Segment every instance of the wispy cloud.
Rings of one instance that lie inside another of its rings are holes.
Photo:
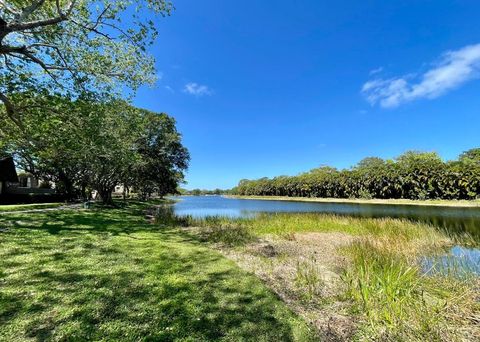
[[[370,75],[374,75],[382,72],[384,69],[383,67],[379,67],[375,69],[374,69],[369,72]]]
[[[175,93],[174,89],[168,85],[165,85],[164,88],[170,92],[173,93]]]
[[[376,78],[365,83],[362,88],[362,93],[371,105],[379,104],[381,107],[388,108],[396,107],[404,103],[418,99],[423,98],[431,99],[436,98],[452,90],[473,79],[480,78],[480,44],[466,46],[456,51],[449,51],[443,54],[437,63],[433,64],[429,70],[420,75],[407,75],[400,77],[386,79]]]
[[[186,84],[183,90],[184,92],[198,97],[208,95],[208,96],[213,95],[214,91],[207,86],[192,82]]]

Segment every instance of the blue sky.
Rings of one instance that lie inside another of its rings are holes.
[[[135,100],[136,105],[159,112],[166,112],[175,117],[192,158],[186,188],[231,188],[242,178],[256,178],[295,174],[326,164],[340,168],[350,167],[366,156],[394,157],[407,150],[437,151],[444,159],[454,159],[461,151],[480,146],[480,28],[478,23],[479,1],[399,1],[315,0],[291,1],[175,0],[176,10],[171,17],[158,20],[160,36],[152,51],[157,61],[159,80],[155,88],[141,88]]]

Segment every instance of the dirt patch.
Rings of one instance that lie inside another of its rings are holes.
[[[340,297],[344,289],[340,277],[342,270],[347,264],[347,260],[338,249],[352,242],[354,238],[350,235],[339,233],[307,233],[289,235],[286,239],[270,236],[242,247],[233,248],[217,245],[216,247],[227,257],[233,260],[242,268],[253,273],[260,278],[296,312],[317,328],[323,341],[342,341],[349,340],[353,335],[356,329],[356,324],[348,313],[349,303]]]

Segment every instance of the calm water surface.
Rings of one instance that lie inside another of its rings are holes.
[[[459,246],[455,246],[444,253],[439,255],[423,257],[420,261],[421,266],[424,273],[429,275],[442,274],[446,275],[453,274],[461,277],[471,275],[480,276],[480,249],[471,248],[467,248]]]

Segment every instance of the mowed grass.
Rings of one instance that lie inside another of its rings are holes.
[[[111,209],[80,211],[66,210],[40,213],[0,215],[0,314],[0,341],[58,341],[62,340],[131,341],[206,341],[213,340],[236,341],[306,341],[315,339],[308,325],[292,313],[279,299],[256,278],[239,269],[235,264],[203,245],[192,236],[168,226],[147,224],[143,216],[143,208],[137,205],[122,209]]]
[[[0,205],[0,213],[4,212],[23,211],[33,210],[37,209],[56,208],[57,208],[66,204],[63,203],[43,203],[39,204],[34,204],[12,205]]]
[[[360,322],[354,340],[407,341],[426,341],[480,340],[480,280],[474,276],[458,278],[452,274],[446,275],[426,276],[422,271],[419,261],[422,256],[438,253],[444,253],[446,248],[456,244],[471,245],[478,245],[474,238],[468,235],[453,235],[429,225],[406,220],[390,219],[372,219],[313,214],[262,214],[255,217],[234,219],[221,217],[210,217],[203,219],[183,218],[184,223],[194,226],[204,227],[204,236],[209,240],[231,246],[238,246],[266,235],[295,241],[295,234],[312,232],[321,233],[341,232],[353,236],[353,242],[337,252],[348,259],[348,266],[343,269],[341,277],[345,291],[339,300],[351,302],[351,314]],[[310,276],[301,278],[307,281],[306,292],[322,275],[313,275],[310,268],[304,267],[300,271]],[[307,297],[313,293],[305,293]]]

